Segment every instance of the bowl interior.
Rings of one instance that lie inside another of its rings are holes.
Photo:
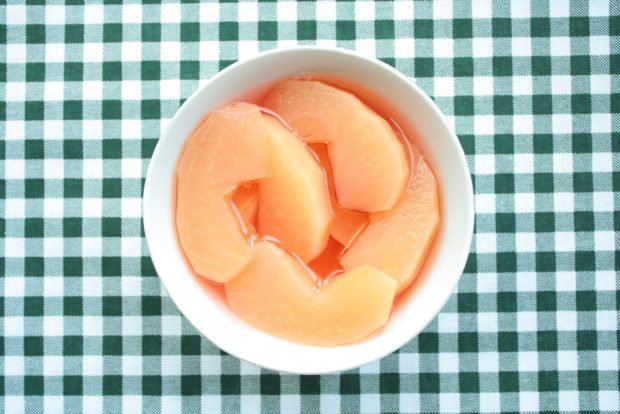
[[[143,201],[143,208],[146,238],[155,267],[170,296],[182,312],[198,330],[223,350],[237,357],[264,367],[280,371],[307,374],[334,372],[356,367],[391,353],[413,338],[430,322],[448,299],[461,274],[469,251],[473,228],[473,192],[465,157],[457,139],[432,101],[405,77],[387,65],[346,51],[311,47],[270,51],[233,65],[216,75],[190,97],[174,116],[157,145],[148,170]],[[200,286],[189,270],[177,246],[173,220],[172,188],[176,164],[185,139],[203,117],[213,108],[281,78],[303,73],[317,73],[341,78],[362,86],[397,109],[402,122],[415,128],[415,142],[429,161],[439,181],[442,207],[442,225],[435,242],[433,262],[427,267],[425,277],[416,291],[393,316],[382,332],[356,344],[329,348],[294,344],[257,331],[237,318],[222,301]]]

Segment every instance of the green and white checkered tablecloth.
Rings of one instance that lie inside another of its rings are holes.
[[[11,0],[0,8],[0,252],[0,412],[198,412],[349,412],[620,412],[618,348],[620,189],[620,5],[618,0],[568,1],[412,1],[236,2],[139,3],[110,0],[101,5],[82,0],[54,2]],[[278,375],[224,354],[202,336],[182,317],[159,283],[147,251],[141,221],[141,195],[145,171],[161,130],[187,96],[212,75],[232,62],[266,49],[297,44],[317,44],[350,48],[392,64],[433,97],[453,125],[465,151],[474,180],[477,210],[475,238],[465,272],[449,303],[425,331],[399,351],[381,360],[339,375],[311,376]]]

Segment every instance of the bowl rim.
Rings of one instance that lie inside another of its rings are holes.
[[[335,47],[308,45],[281,47],[261,52],[246,59],[241,59],[221,70],[197,87],[176,111],[161,133],[157,144],[150,158],[145,180],[142,201],[142,217],[146,242],[152,262],[160,280],[170,298],[184,317],[208,340],[227,353],[239,359],[273,371],[295,374],[324,374],[335,373],[355,368],[380,359],[399,349],[418,335],[436,318],[450,298],[463,273],[466,262],[470,253],[474,230],[475,211],[472,179],[463,149],[454,131],[448,123],[445,116],[431,98],[409,78],[399,71],[378,59],[367,56],[352,50]],[[464,178],[466,199],[463,204],[467,209],[465,228],[467,232],[462,248],[457,256],[453,258],[456,268],[460,269],[458,276],[453,278],[446,287],[436,311],[422,323],[419,331],[394,342],[391,348],[383,352],[374,354],[360,362],[343,366],[337,366],[332,369],[288,369],[276,365],[253,361],[229,349],[215,335],[211,335],[198,327],[193,317],[186,313],[181,301],[170,293],[169,284],[172,283],[171,279],[162,275],[162,261],[166,259],[161,256],[154,256],[151,252],[154,246],[157,235],[152,233],[151,219],[156,220],[151,215],[147,201],[156,190],[154,186],[154,171],[162,149],[161,141],[170,136],[171,129],[177,119],[193,105],[202,91],[232,71],[257,59],[264,59],[277,55],[301,51],[338,54],[362,60],[371,65],[379,66],[383,70],[407,83],[412,90],[437,116],[455,148],[460,166],[466,173]]]

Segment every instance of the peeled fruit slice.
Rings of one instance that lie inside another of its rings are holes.
[[[260,234],[274,237],[280,241],[286,250],[296,254],[306,262],[319,255],[325,246],[329,233],[329,228],[332,218],[328,195],[325,185],[325,174],[308,148],[277,119],[269,115],[263,115],[264,123],[268,130],[271,141],[272,154],[271,175],[259,182],[258,230]]]
[[[306,146],[273,116],[263,114],[257,106],[244,103],[235,103],[214,111],[189,139],[177,170],[178,185],[177,202],[177,227],[182,246],[195,272],[217,282],[224,282],[235,276],[250,260],[251,250],[244,233],[255,232],[254,226],[257,221],[261,233],[279,239],[287,249],[307,261],[320,254],[327,240],[332,214],[325,185],[324,173]],[[249,181],[258,181],[258,190],[240,189],[229,199],[236,186]]]
[[[405,152],[401,143],[388,122],[369,108],[353,94],[318,81],[310,80],[289,79],[281,82],[274,87],[264,100],[263,105],[279,114],[298,134],[301,139],[309,143],[327,143],[330,161],[333,167],[335,187],[339,202],[344,208],[369,212],[376,212],[389,210],[395,205],[405,188],[410,174]]]
[[[211,113],[207,118],[189,138],[177,169],[177,209],[176,213],[177,229],[181,246],[195,272],[215,282],[223,283],[237,275],[251,260],[252,251],[244,234],[244,230],[229,198],[237,184],[266,177],[270,172],[271,152],[270,139],[260,111],[254,104],[237,103],[226,106]]]
[[[255,254],[253,260],[241,274],[225,285],[226,294],[229,306],[239,317],[254,327],[270,334],[301,343],[327,346],[344,344],[358,341],[385,325],[390,315],[397,283],[390,277],[370,266],[363,266],[338,276],[322,287],[318,287],[308,272],[301,263],[269,241],[261,241],[255,244]]]
[[[235,185],[225,185],[202,189],[197,189],[188,183],[179,181],[177,198],[176,221],[180,243],[192,267],[196,273],[218,283],[224,283],[238,274],[250,261],[252,257],[252,251],[243,233],[236,215],[226,195],[234,191]]]
[[[371,265],[391,276],[398,282],[398,291],[402,290],[414,280],[432,243],[440,218],[438,189],[435,176],[425,161],[416,150],[414,158],[414,168],[413,175],[401,201],[390,211],[372,215],[368,226],[358,237],[342,257],[340,262],[345,270],[353,269],[363,265]]]
[[[270,155],[270,143],[266,128],[261,127],[262,121],[262,113],[256,105],[245,103],[234,103],[221,108],[211,113],[207,118],[189,138],[182,156],[177,172],[180,180],[191,179],[196,189],[205,188],[225,184],[235,184],[259,179],[269,175]]]
[[[256,220],[258,209],[258,190],[255,184],[241,185],[234,193],[232,197],[232,200],[245,224],[249,228],[253,228]]]
[[[329,159],[326,144],[310,144],[309,146],[316,155],[327,176],[327,183],[332,209],[334,213],[334,217],[330,231],[331,236],[343,245],[346,246],[358,235],[368,222],[368,214],[363,212],[343,208],[338,201],[335,190],[333,178],[333,171]]]

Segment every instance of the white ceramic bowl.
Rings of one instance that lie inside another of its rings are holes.
[[[147,172],[143,201],[143,214],[146,238],[155,268],[170,296],[187,319],[214,344],[232,355],[260,366],[278,371],[303,374],[329,373],[354,368],[392,353],[412,339],[436,316],[450,296],[463,270],[469,251],[473,231],[474,209],[472,185],[465,157],[457,138],[432,100],[405,76],[382,62],[345,50],[314,47],[296,47],[269,51],[250,59],[233,64],[213,77],[184,103],[169,123],[155,150]],[[440,183],[443,222],[436,240],[434,261],[428,266],[425,277],[415,293],[391,318],[386,327],[378,334],[359,343],[336,347],[307,346],[289,342],[258,331],[237,318],[221,301],[211,297],[212,293],[202,288],[190,272],[177,246],[173,220],[172,199],[175,168],[186,137],[212,108],[278,79],[300,73],[317,73],[339,77],[363,86],[396,107],[417,132],[417,143],[430,163]]]

